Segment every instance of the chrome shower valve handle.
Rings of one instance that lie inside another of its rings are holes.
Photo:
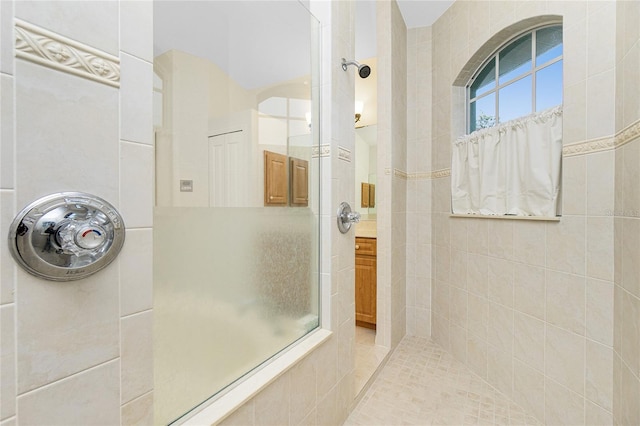
[[[90,194],[75,192],[63,192],[43,197],[24,208],[16,217],[10,227],[9,238],[9,248],[16,262],[32,275],[49,280],[58,281],[78,280],[93,274],[104,268],[115,259],[124,243],[125,235],[125,227],[122,218],[114,206],[102,199]]]
[[[351,212],[347,214],[347,221],[353,223],[359,223],[361,216],[359,212]]]
[[[361,216],[359,212],[353,212],[349,204],[345,202],[342,202],[339,207],[337,214],[337,225],[340,232],[344,234],[349,231],[353,223],[359,223]]]

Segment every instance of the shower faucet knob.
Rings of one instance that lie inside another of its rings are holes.
[[[358,223],[361,217],[359,212],[353,212],[349,204],[345,202],[340,204],[337,214],[337,224],[339,229],[342,234],[347,233],[351,227],[353,223]]]
[[[10,251],[16,262],[28,272],[38,277],[55,281],[64,281],[77,280],[93,274],[104,268],[115,259],[124,244],[125,228],[122,218],[113,205],[98,197],[90,194],[76,192],[62,192],[43,197],[26,206],[16,217],[10,226],[9,239]]]
[[[361,216],[359,212],[351,212],[347,214],[347,220],[350,222],[355,223],[359,223]]]

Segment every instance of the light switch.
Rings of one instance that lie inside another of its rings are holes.
[[[193,192],[193,180],[180,180],[180,192]]]

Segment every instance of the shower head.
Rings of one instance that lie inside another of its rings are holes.
[[[371,71],[371,67],[365,64],[361,64],[354,60],[348,61],[347,62],[345,58],[342,58],[342,69],[346,72],[349,65],[355,65],[358,69],[358,73],[360,77],[364,79],[368,77],[370,75]]]

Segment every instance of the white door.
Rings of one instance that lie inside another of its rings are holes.
[[[248,203],[250,154],[246,133],[240,130],[235,132],[227,133],[209,137],[209,207],[247,207]]]

